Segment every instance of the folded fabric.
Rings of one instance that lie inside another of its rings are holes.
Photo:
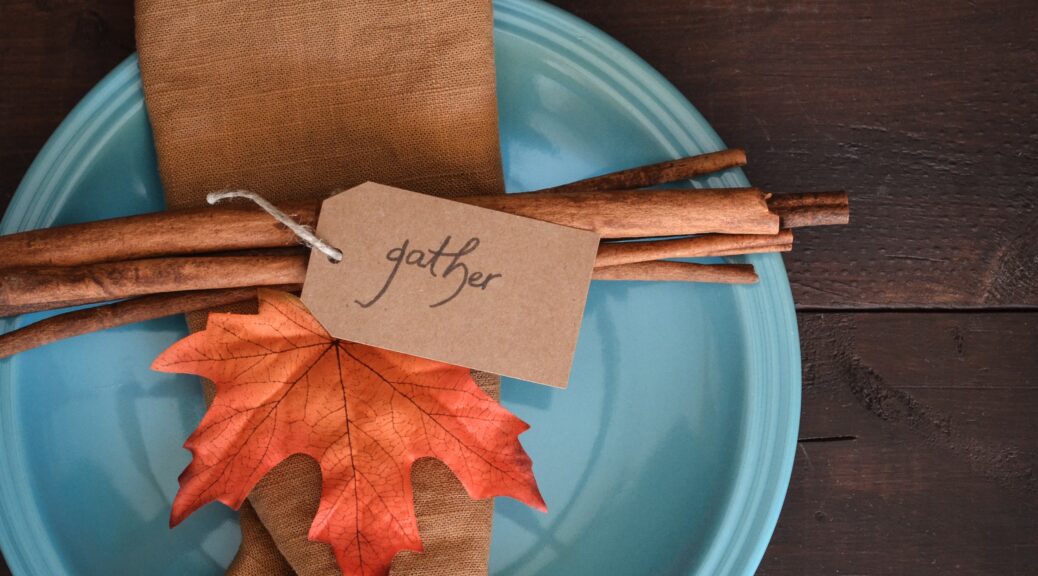
[[[318,198],[365,181],[375,181],[442,196],[503,192],[498,136],[490,0],[435,0],[427,2],[315,0],[136,0],[137,39],[145,101],[152,126],[168,207],[203,205],[206,192],[232,188],[249,189],[275,201]],[[320,494],[320,471],[313,461],[299,455],[280,464],[259,483],[241,512],[243,543],[229,573],[239,575],[326,575],[339,573],[329,546],[306,539]],[[486,574],[493,502],[471,500],[448,468],[435,460],[422,460],[413,469],[417,515],[425,553],[400,553],[393,563],[393,574],[453,575]],[[477,382],[496,398],[499,380],[490,374],[476,374]],[[190,324],[199,328],[202,318],[196,316]]]

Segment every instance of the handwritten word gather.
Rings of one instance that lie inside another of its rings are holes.
[[[452,252],[448,250],[452,238],[449,234],[437,249],[410,249],[410,239],[405,240],[402,245],[394,247],[387,252],[386,259],[393,264],[388,276],[381,289],[368,302],[354,301],[362,307],[368,308],[380,300],[388,291],[403,264],[429,270],[431,276],[447,280],[453,278],[456,282],[451,293],[445,298],[429,306],[439,307],[455,299],[465,287],[476,288],[486,290],[491,281],[503,275],[496,273],[486,273],[479,271],[470,271],[469,267],[461,260],[466,256],[476,251],[480,244],[479,238],[474,237],[465,242],[460,249]],[[437,266],[442,263],[447,263],[440,274]]]

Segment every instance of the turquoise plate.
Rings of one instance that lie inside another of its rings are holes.
[[[500,498],[494,516],[492,574],[751,574],[758,564],[775,525],[789,479],[796,442],[800,396],[799,346],[791,295],[781,259],[774,254],[749,257],[761,276],[761,284],[747,287],[634,283],[597,283],[591,288],[569,389],[562,391],[518,381],[503,382],[503,402],[533,427],[522,436],[550,510],[544,515]],[[0,362],[0,545],[14,574],[220,574],[234,555],[239,539],[234,513],[218,504],[209,505],[173,531],[166,526],[178,476],[190,456],[180,445],[204,412],[199,387],[194,379],[150,372],[149,361],[186,332],[182,318],[167,318],[71,339]],[[615,169],[724,147],[702,117],[662,77],[618,43],[578,19],[540,2],[501,0],[496,4],[495,23],[503,157],[509,190],[528,190]],[[162,196],[135,57],[128,59],[103,80],[71,113],[33,163],[0,225],[2,233],[162,209]],[[747,186],[741,171],[731,171],[696,184],[716,186]],[[0,322],[4,331],[37,319],[39,315]]]

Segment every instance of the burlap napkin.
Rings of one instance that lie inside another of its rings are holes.
[[[274,200],[314,198],[369,180],[439,195],[503,192],[498,142],[490,0],[429,0],[421,2],[374,0],[136,0],[137,38],[144,91],[169,208],[201,204],[206,192],[227,188],[247,188]],[[315,462],[297,455],[277,467],[256,487],[241,515],[243,544],[229,572],[236,575],[337,574],[330,547],[305,539],[319,499],[319,471]],[[414,468],[415,498],[425,554],[399,554],[393,565],[393,574],[485,574],[493,504],[471,501],[449,470],[436,460],[422,460]],[[476,379],[489,393],[497,394],[497,378],[481,373]]]

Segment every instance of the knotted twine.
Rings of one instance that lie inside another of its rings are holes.
[[[340,262],[343,256],[341,250],[331,245],[323,239],[319,237],[311,227],[299,223],[260,195],[250,191],[242,190],[227,190],[229,191],[212,192],[206,195],[207,204],[214,205],[227,199],[240,198],[250,200],[259,207],[270,215],[273,219],[293,232],[301,243],[324,254],[331,262]]]
[[[201,205],[209,190],[250,189],[273,201],[312,199],[370,180],[441,196],[503,192],[497,127],[491,0],[428,0],[420,3],[389,0],[136,0],[137,39],[145,101],[154,134],[160,170],[169,209]],[[243,544],[228,573],[241,576],[290,574],[327,575],[339,573],[329,547],[306,539],[319,500],[320,471],[313,460],[296,455],[275,468],[256,486],[241,514]],[[424,554],[400,553],[393,563],[393,574],[457,575],[486,574],[492,511],[491,501],[471,501],[451,472],[440,462],[428,459],[416,462],[412,475]],[[498,378],[485,374],[474,375],[485,391],[497,397]],[[188,321],[194,330],[204,325],[204,315],[196,315]]]

